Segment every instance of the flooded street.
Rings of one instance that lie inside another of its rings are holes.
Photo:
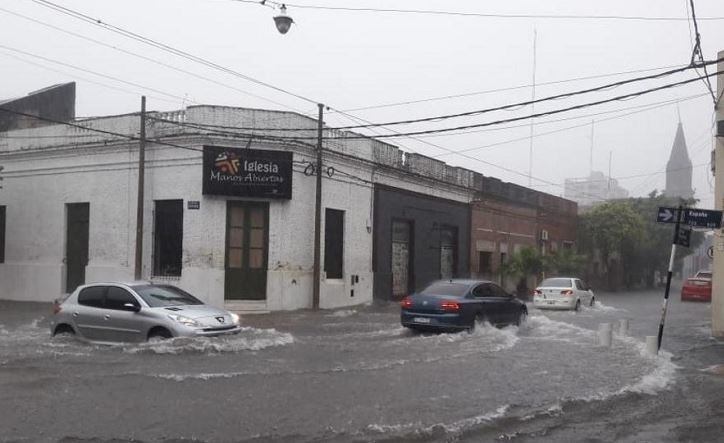
[[[234,337],[217,339],[176,339],[160,343],[104,345],[82,343],[67,337],[48,338],[47,305],[1,302],[0,320],[0,441],[417,441],[715,441],[724,429],[724,378],[705,369],[724,362],[724,344],[709,338],[709,304],[681,303],[673,292],[661,356],[651,357],[645,354],[644,335],[656,335],[662,293],[651,293],[599,294],[600,303],[576,313],[531,310],[525,326],[498,329],[482,324],[471,333],[445,334],[415,334],[399,326],[399,307],[395,304],[318,312],[305,311],[242,317],[243,332]],[[597,328],[602,321],[614,323],[614,343],[611,349],[598,347]],[[615,334],[619,319],[629,319],[631,326],[627,337]]]

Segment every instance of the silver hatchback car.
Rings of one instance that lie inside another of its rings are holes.
[[[240,332],[239,315],[207,305],[188,293],[174,286],[151,284],[147,282],[124,283],[98,283],[81,286],[68,296],[55,302],[54,313],[50,323],[51,335],[62,334],[74,334],[87,340],[103,342],[140,342],[155,339],[163,339],[175,337],[198,337],[234,334]]]

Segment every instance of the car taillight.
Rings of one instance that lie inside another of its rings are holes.
[[[572,296],[574,294],[573,290],[569,290],[571,289],[567,290],[561,291],[561,295],[568,296]]]
[[[541,290],[536,289],[533,291],[533,295],[541,295],[543,294]]]
[[[53,304],[53,314],[58,314],[60,311],[61,313],[62,308],[60,304],[56,302],[56,303]]]
[[[457,312],[460,308],[459,304],[457,302],[448,300],[445,300],[441,302],[441,307],[443,311]]]
[[[401,307],[407,309],[411,308],[413,304],[412,299],[410,296],[406,296],[400,303]]]

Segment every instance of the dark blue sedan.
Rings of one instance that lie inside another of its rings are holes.
[[[508,293],[498,285],[490,281],[453,279],[455,280],[436,281],[421,291],[408,296],[401,301],[401,322],[403,326],[417,330],[441,330],[445,331],[474,329],[476,322],[486,321],[496,326],[519,325],[527,318],[527,309],[525,304]]]

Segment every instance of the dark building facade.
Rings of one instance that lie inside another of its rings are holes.
[[[76,84],[73,82],[51,86],[31,93],[24,97],[0,101],[0,122],[0,132],[18,129],[23,129],[51,125],[52,122],[41,120],[45,119],[62,122],[72,122],[75,118],[75,106]],[[16,113],[4,111],[3,109],[37,116],[41,119],[24,116]]]
[[[381,185],[375,185],[374,196],[374,223],[373,248],[374,298],[378,300],[397,300],[412,292],[419,290],[432,281],[439,279],[469,277],[470,208],[468,204],[443,199]]]

